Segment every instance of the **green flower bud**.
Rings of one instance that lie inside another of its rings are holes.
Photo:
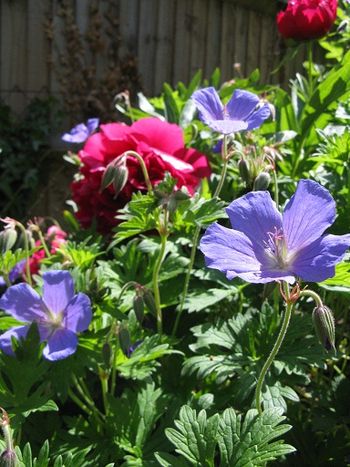
[[[133,299],[133,308],[137,319],[141,324],[144,316],[144,303],[143,296],[138,294],[136,294]]]
[[[128,330],[124,325],[120,325],[118,334],[119,342],[121,349],[124,354],[124,355],[128,356],[131,343],[130,335]]]
[[[330,309],[326,306],[322,305],[314,308],[312,316],[314,326],[315,330],[320,342],[327,351],[331,350],[335,351],[335,327],[334,318],[332,313]]]
[[[239,163],[238,161],[238,166],[239,172],[243,181],[247,184],[249,184],[251,179],[250,174],[249,165],[248,161],[244,159],[240,159]]]
[[[111,347],[109,343],[107,342],[106,341],[103,345],[102,350],[102,356],[104,363],[105,364],[107,368],[109,368],[111,363]]]
[[[115,191],[115,197],[117,197],[120,192],[124,187],[127,181],[129,173],[126,164],[126,157],[119,157],[108,164],[102,178],[100,190],[101,192],[111,184],[112,184]]]
[[[155,316],[157,315],[157,311],[155,302],[154,297],[152,293],[149,289],[144,289],[144,293],[143,298],[146,305],[150,312]]]
[[[18,234],[15,228],[7,228],[1,232],[0,235],[0,250],[3,254],[4,253],[12,248],[16,242]]]
[[[19,465],[17,456],[14,450],[6,449],[7,450],[3,451],[0,457],[0,467],[16,467]]]
[[[266,172],[261,172],[256,178],[254,182],[253,190],[256,191],[263,191],[267,189],[271,181],[271,179],[270,175]]]

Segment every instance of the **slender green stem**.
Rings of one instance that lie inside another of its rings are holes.
[[[100,379],[102,396],[105,414],[108,415],[109,409],[109,405],[107,397],[108,391],[108,373],[102,369],[100,367],[99,371],[99,375]]]
[[[90,416],[92,415],[92,410],[82,401],[80,399],[71,389],[68,389],[68,394],[69,396],[77,406],[79,406],[84,412]]]
[[[123,295],[126,291],[127,289],[131,287],[135,287],[139,285],[137,282],[133,281],[130,281],[125,284],[124,285],[121,290],[119,296],[117,300],[117,303],[119,303]]]
[[[274,194],[274,198],[276,205],[276,206],[279,211],[279,191],[277,175],[276,170],[272,170],[274,183],[274,189],[275,187]]]
[[[45,252],[45,253],[48,258],[52,255],[51,254],[48,248],[47,244],[43,235],[40,228],[38,228],[37,232],[41,243]]]
[[[158,333],[162,335],[162,315],[160,295],[159,288],[159,274],[162,263],[164,259],[166,247],[167,239],[167,233],[161,233],[160,236],[161,242],[160,249],[153,271],[152,281],[153,285],[153,291],[156,309],[157,329]]]
[[[312,94],[313,90],[313,43],[312,41],[308,41],[307,45],[308,65],[308,77],[309,89],[309,93],[308,98],[310,98]]]
[[[26,272],[26,278],[29,285],[32,285],[32,277],[31,277],[29,260],[30,256],[29,251],[29,246],[27,232],[23,225],[19,222],[17,220],[16,224],[22,232],[23,234],[24,242],[24,246],[26,254],[26,266],[25,264]]]
[[[196,226],[193,237],[192,247],[190,256],[190,260],[186,274],[183,292],[182,295],[178,310],[172,333],[174,337],[176,334],[183,310],[188,291],[191,273],[192,271],[195,259],[201,228],[200,226]],[[222,152],[222,156],[223,164],[219,182],[214,193],[213,197],[219,197],[226,177],[228,161],[229,159],[227,152],[227,137],[225,134],[223,141]]]
[[[290,302],[287,302],[286,309],[283,318],[282,324],[276,341],[271,352],[262,369],[257,382],[255,393],[255,397],[256,407],[260,415],[262,413],[261,402],[261,393],[263,384],[267,373],[269,369],[281,346],[286,334],[294,305]],[[289,291],[288,284],[285,283],[285,293],[288,300],[289,297]]]
[[[300,292],[300,297],[305,296],[311,297],[315,302],[317,307],[322,307],[323,305],[323,303],[319,295],[315,292],[311,290],[305,289]]]
[[[153,189],[149,176],[147,168],[143,159],[136,151],[129,150],[124,153],[125,156],[132,156],[136,158],[140,164],[144,177],[146,183],[147,189],[149,193],[152,193]]]

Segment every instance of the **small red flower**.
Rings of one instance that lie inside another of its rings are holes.
[[[111,123],[100,126],[100,132],[96,133],[89,137],[83,149],[78,153],[83,164],[80,170],[79,179],[72,183],[72,196],[78,207],[77,217],[83,227],[89,227],[95,221],[98,230],[103,233],[107,233],[118,223],[115,217],[119,209],[123,208],[130,199],[133,193],[139,190],[146,191],[146,186],[143,174],[137,158],[127,156],[128,181],[116,198],[112,184],[100,192],[102,178],[108,164],[129,150],[135,151],[143,158],[149,174],[152,185],[156,185],[163,180],[165,173],[169,172],[177,181],[177,188],[184,186],[193,194],[201,179],[210,175],[209,163],[206,156],[193,149],[184,147],[183,131],[179,126],[162,121],[156,118],[145,118],[134,123],[130,126],[120,123]]]
[[[277,24],[280,34],[287,39],[293,39],[297,41],[316,39],[326,35],[332,26],[336,18],[337,8],[337,0],[289,0],[286,10],[278,13],[277,18]]]

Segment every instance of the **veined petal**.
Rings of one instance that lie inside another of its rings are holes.
[[[66,307],[73,298],[74,296],[74,286],[71,274],[67,271],[56,270],[58,271],[48,271],[43,274],[43,300],[51,312],[58,313],[64,311]]]
[[[263,105],[255,111],[252,112],[246,120],[246,121],[248,125],[248,130],[252,130],[257,128],[261,126],[266,119],[270,117],[271,113],[270,107],[266,103]]]
[[[341,261],[346,251],[350,246],[350,234],[338,236],[336,235],[326,235],[316,240],[297,253],[296,259],[292,263],[291,268],[296,276],[300,276],[304,281],[320,282],[334,276],[335,272],[335,265]]]
[[[43,355],[47,360],[53,361],[60,360],[66,358],[75,353],[77,347],[78,341],[77,337],[75,333],[69,330],[63,329],[59,329],[52,334],[48,339],[47,344],[43,350]]]
[[[204,253],[207,266],[221,271],[227,274],[230,279],[242,273],[253,272],[259,272],[261,265],[257,258],[252,243],[249,238],[242,233],[229,229],[214,222],[206,231],[200,242],[200,250]]]
[[[244,121],[236,120],[212,120],[214,121],[208,122],[208,126],[214,130],[220,133],[225,134],[229,134],[245,130],[248,128],[248,123]]]
[[[31,288],[28,284],[21,283],[16,285],[9,287],[1,298],[0,301],[0,309],[2,309],[20,321],[31,322],[35,320],[45,319],[45,306],[37,292]]]
[[[254,244],[264,248],[269,241],[272,234],[282,229],[282,217],[276,208],[275,204],[272,200],[268,191],[251,192],[233,201],[226,209],[228,215],[233,229],[243,232]]]
[[[87,329],[91,321],[92,317],[91,305],[89,297],[83,293],[78,293],[71,301],[66,307],[65,312],[64,324],[67,329],[76,333],[81,332]]]
[[[334,221],[336,213],[335,204],[334,200],[328,191],[316,182],[309,180],[301,180],[298,184],[297,189],[285,208],[283,216],[283,228],[286,238],[289,252],[294,252],[310,244],[320,237],[324,232]]]
[[[0,347],[2,351],[8,355],[14,356],[14,352],[12,346],[12,338],[14,338],[18,341],[25,338],[28,332],[29,328],[29,326],[17,326],[19,327],[14,327],[10,329],[4,333],[0,336]]]
[[[194,102],[198,110],[200,118],[203,122],[209,125],[213,120],[223,120],[223,106],[221,102],[218,94],[214,87],[209,87],[195,91],[192,95],[191,98]]]
[[[253,111],[259,103],[260,101],[257,95],[247,91],[237,89],[227,104],[226,109],[230,118],[234,120],[246,120],[247,118]]]
[[[240,274],[239,277],[244,280],[251,283],[265,283],[283,280],[291,284],[295,283],[295,276],[289,271],[282,271],[284,270],[277,271],[273,271],[268,269],[266,270],[262,270],[258,272],[253,272]],[[228,279],[231,279],[231,277],[227,276]]]

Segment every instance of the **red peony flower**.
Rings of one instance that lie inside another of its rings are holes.
[[[129,155],[126,162],[129,174],[127,183],[116,198],[112,185],[100,192],[101,181],[107,165],[128,150],[136,151],[143,159],[148,170],[152,185],[156,185],[163,180],[166,171],[177,179],[177,188],[184,186],[193,194],[201,179],[210,175],[210,169],[206,156],[193,149],[185,147],[182,129],[177,125],[168,123],[155,118],[145,118],[134,123],[130,126],[120,123],[112,123],[99,126],[101,131],[90,136],[79,156],[83,164],[80,170],[80,178],[72,183],[72,196],[78,207],[77,217],[83,227],[88,227],[95,221],[99,232],[107,233],[118,223],[115,217],[118,210],[124,207],[131,198],[133,192],[146,190],[146,186],[141,168],[136,158]]]
[[[280,34],[287,39],[293,39],[298,41],[315,39],[324,36],[331,28],[336,18],[337,8],[337,0],[289,0],[286,10],[278,13],[277,18],[277,24]]]

